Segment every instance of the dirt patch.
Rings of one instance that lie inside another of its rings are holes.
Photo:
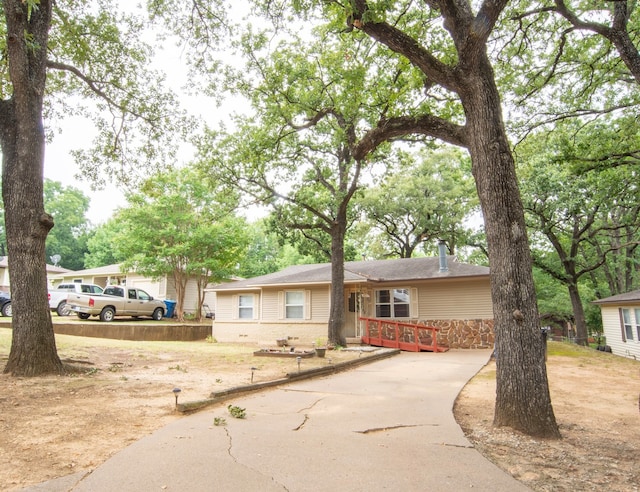
[[[57,335],[58,354],[67,363],[81,369],[79,373],[61,377],[16,378],[0,374],[0,449],[0,490],[14,490],[73,473],[91,470],[128,445],[183,415],[175,411],[174,388],[180,388],[179,403],[207,399],[211,392],[250,383],[253,374],[254,382],[271,381],[298,370],[296,359],[254,357],[255,345],[230,345],[201,342],[128,342]],[[301,370],[323,366],[369,355],[348,351],[329,351],[324,359],[314,357],[301,361]],[[4,367],[8,353],[9,330],[0,330],[0,367]]]
[[[517,479],[536,491],[613,491],[628,492],[640,490],[640,469],[637,464],[640,453],[640,362],[570,345],[549,343],[550,353],[547,365],[553,407],[562,435],[562,440],[534,439],[506,428],[495,429],[492,425],[495,402],[495,362],[491,362],[462,390],[455,407],[455,416],[468,438],[481,453]]]

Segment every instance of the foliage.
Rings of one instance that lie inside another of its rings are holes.
[[[160,278],[167,275],[173,279],[177,295],[176,315],[182,320],[184,308],[183,304],[186,285],[189,278],[197,278],[200,294],[208,283],[230,278],[234,274],[237,264],[242,261],[247,242],[244,220],[232,214],[237,201],[233,195],[218,192],[216,183],[209,182],[192,168],[184,168],[151,178],[142,187],[140,192],[129,196],[129,206],[121,210],[118,218],[125,225],[113,241],[118,256],[124,258],[123,267],[154,278]],[[200,309],[204,300],[202,296],[199,300]]]
[[[246,418],[246,409],[238,406],[233,405],[229,404],[227,408],[231,416],[235,418],[242,419]]]
[[[353,153],[364,131],[380,118],[380,110],[374,106],[388,95],[379,81],[369,82],[367,68],[380,70],[381,76],[388,67],[373,63],[367,51],[372,43],[337,39],[325,31],[310,39],[290,31],[273,46],[267,44],[268,33],[255,33],[247,29],[239,48],[247,65],[241,70],[230,70],[228,76],[229,89],[248,98],[257,113],[249,118],[236,117],[234,124],[237,129],[234,133],[212,132],[200,143],[201,166],[255,200],[272,208],[271,224],[303,253],[319,259],[332,258],[332,297],[343,297],[343,264],[345,257],[345,234],[354,218],[351,201],[358,191],[361,175],[365,171],[374,175],[384,168],[383,158],[392,159],[384,145],[364,159],[355,159]],[[335,305],[329,326],[330,338],[336,343],[344,342],[343,326],[344,316]],[[374,84],[371,90],[363,90],[366,84]]]
[[[75,153],[86,176],[98,183],[105,179],[115,179],[130,184],[147,175],[154,166],[164,165],[179,145],[172,145],[174,135],[195,127],[188,124],[174,95],[163,86],[163,77],[148,69],[152,52],[150,45],[143,42],[143,23],[130,14],[120,15],[111,0],[102,0],[89,5],[83,1],[54,2],[50,0],[5,0],[0,7],[3,21],[0,25],[0,119],[0,136],[3,160],[2,187],[8,255],[12,271],[12,288],[14,295],[14,341],[5,371],[15,375],[60,374],[65,370],[58,357],[46,296],[45,240],[54,222],[44,209],[43,190],[44,143],[55,131],[55,120],[67,114],[92,115],[97,134],[92,151]]]
[[[91,232],[87,240],[87,252],[84,259],[84,268],[93,268],[120,263],[126,259],[118,253],[117,244],[114,244],[114,238],[124,233],[125,224],[120,218],[120,212],[116,211],[113,217],[105,223],[100,225]]]
[[[584,312],[584,301],[578,290],[586,285],[579,280],[584,277],[592,280],[609,274],[609,295],[628,291],[639,285],[637,247],[640,242],[640,227],[639,223],[640,203],[638,199],[635,170],[626,166],[583,171],[575,156],[581,152],[575,149],[591,147],[596,154],[598,143],[613,139],[612,128],[600,128],[596,136],[591,128],[568,122],[558,126],[551,136],[544,133],[531,135],[519,148],[520,172],[524,203],[534,247],[532,251],[535,264],[568,288],[579,341],[585,344],[588,333]]]
[[[510,126],[522,137],[533,128],[544,125],[549,128],[568,118],[579,117],[584,125],[595,123],[603,116],[614,113],[619,116],[636,111],[640,98],[637,86],[640,81],[640,58],[637,45],[637,32],[640,25],[640,12],[631,0],[611,2],[586,2],[578,0],[548,1],[539,2],[519,1],[510,2],[507,14],[503,18],[500,30],[506,35],[497,37],[496,57],[500,84],[504,91],[508,107],[514,108],[509,117]]]
[[[324,337],[320,337],[316,339],[315,339],[313,343],[314,346],[318,348],[327,347],[328,343],[328,339]]]
[[[538,308],[544,324],[554,324],[553,322],[557,320],[566,321],[572,319],[573,315],[571,304],[566,287],[544,271],[538,267],[534,267],[534,277],[536,289],[536,295],[538,302]]]
[[[155,49],[147,40],[145,19],[135,14],[131,8],[122,13],[114,0],[104,0],[89,7],[83,2],[75,1],[55,4],[51,30],[46,115],[52,122],[69,114],[79,115],[92,120],[91,126],[97,130],[91,147],[79,148],[72,152],[84,179],[91,181],[98,186],[108,181],[134,188],[151,173],[164,168],[167,162],[172,162],[180,142],[185,140],[188,131],[197,127],[181,108],[178,98],[165,84],[165,75],[151,68]]]
[[[83,258],[87,249],[87,242],[89,233],[87,220],[85,216],[89,208],[89,198],[79,190],[71,186],[65,186],[59,182],[45,179],[44,186],[44,200],[45,210],[54,217],[54,227],[47,236],[46,245],[46,254],[49,262],[54,264],[53,255],[61,255],[59,266],[72,270],[80,270],[84,268]]]
[[[439,239],[448,243],[450,254],[455,254],[456,247],[466,245],[469,232],[463,221],[479,206],[468,159],[457,148],[431,152],[424,150],[402,161],[400,166],[379,185],[365,190],[362,198],[358,200],[358,207],[362,211],[364,220],[356,226],[362,232],[361,237],[368,237],[367,256],[380,257],[411,257],[421,246],[429,251],[434,251]]]
[[[247,231],[249,236],[247,252],[237,272],[240,277],[249,278],[264,275],[278,271],[292,265],[313,263],[315,258],[301,254],[295,246],[283,242],[283,238],[278,236],[276,232],[272,232],[269,228],[268,218],[248,224]]]

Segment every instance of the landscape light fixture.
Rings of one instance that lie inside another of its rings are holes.
[[[181,391],[181,389],[176,387],[171,391],[174,393],[175,399],[175,405],[177,409],[178,403],[178,398],[179,394]]]

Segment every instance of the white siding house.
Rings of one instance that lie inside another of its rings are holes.
[[[10,277],[8,265],[8,261],[7,257],[0,257],[0,290],[7,292],[10,292]],[[56,266],[47,264],[46,268],[49,285],[53,285],[53,279],[57,278],[58,276],[70,271],[70,270]]]
[[[172,278],[166,276],[159,279],[152,279],[133,272],[123,272],[120,268],[120,263],[106,266],[78,271],[69,271],[49,276],[51,282],[56,285],[62,282],[83,282],[92,283],[103,286],[110,284],[121,284],[142,289],[155,298],[165,300],[176,300],[176,294],[175,285]],[[198,287],[195,279],[190,279],[187,285],[184,303],[184,312],[188,314],[196,313],[198,306]],[[205,302],[213,311],[215,308],[215,293],[205,291]]]
[[[638,360],[640,359],[640,289],[628,293],[617,295],[593,302],[601,307],[603,327],[606,343],[610,347],[613,354]]]

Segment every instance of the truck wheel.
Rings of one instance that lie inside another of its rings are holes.
[[[106,307],[101,311],[100,316],[100,320],[104,322],[112,322],[115,316],[115,311],[112,309],[114,308]]]
[[[164,315],[164,312],[162,308],[156,308],[153,313],[152,316],[153,319],[157,321],[163,320],[162,319]]]
[[[11,302],[8,302],[2,306],[1,312],[3,316],[7,317],[11,317],[12,315],[12,306]]]
[[[68,316],[70,313],[70,307],[68,303],[65,301],[61,301],[58,305],[56,309],[58,316]]]
[[[82,319],[83,320],[89,319],[90,315],[86,313],[77,313],[78,318]]]

